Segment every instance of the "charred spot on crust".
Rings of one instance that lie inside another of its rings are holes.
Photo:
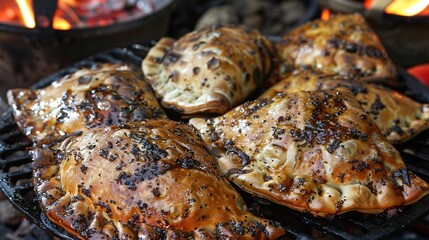
[[[107,159],[109,154],[109,149],[105,148],[101,148],[99,151],[99,156],[103,158]]]
[[[248,160],[250,160],[248,155],[242,151],[238,149],[234,146],[234,142],[232,141],[227,141],[224,146],[227,151],[225,152],[228,154],[232,153],[237,155],[238,156],[239,156],[242,161],[241,166],[242,168],[246,166],[250,161]]]
[[[153,187],[151,191],[154,197],[159,197],[161,194],[158,187],[155,187],[154,189]]]
[[[356,139],[361,139],[362,141],[366,141],[368,137],[368,134],[366,133],[364,133],[354,128],[350,128],[348,132],[347,133],[351,138]]]
[[[248,73],[246,73],[245,76],[245,81],[248,82],[251,80],[251,75]]]
[[[343,49],[350,53],[356,53],[356,54],[370,57],[382,59],[385,58],[385,54],[379,49],[375,47],[371,46],[344,40],[336,37],[327,40],[327,44],[332,48],[339,49]]]
[[[194,75],[198,75],[200,71],[200,67],[194,67],[192,70]]]
[[[149,205],[141,200],[138,200],[136,203],[139,208],[141,211],[145,211],[148,206]]]
[[[170,78],[172,82],[177,82],[179,80],[180,76],[180,75],[179,71],[175,70],[173,71],[172,71],[168,77],[169,80]]]
[[[376,97],[373,103],[371,104],[370,111],[369,111],[372,116],[374,119],[375,120],[377,119],[379,112],[385,108],[385,106],[382,102],[380,97],[377,93],[376,96]]]
[[[182,168],[189,169],[199,169],[201,165],[199,161],[196,160],[189,156],[185,156],[180,162],[180,160],[176,160],[176,162],[177,164],[182,166]]]
[[[337,202],[336,205],[336,210],[339,211],[340,211],[340,210],[342,207],[344,203],[344,202],[345,201],[341,200]]]
[[[80,232],[84,232],[89,227],[88,225],[88,221],[86,217],[82,214],[78,214],[74,219],[72,216],[72,223],[71,221],[72,226],[76,231]]]
[[[341,125],[337,120],[340,115],[347,111],[347,107],[340,92],[336,92],[333,94],[330,92],[323,92],[322,96],[313,94],[310,98],[310,102],[312,110],[310,119],[306,121],[303,129],[297,128],[293,128],[288,131],[294,142],[299,142],[300,146],[304,146],[311,147],[317,144],[322,145],[327,145],[327,151],[332,154],[339,146],[342,141],[349,139],[358,139],[362,141],[367,141],[368,137],[367,133],[362,132],[355,128]]]
[[[91,196],[91,185],[90,188],[86,188],[82,187],[81,190],[84,195],[90,198]]]
[[[339,176],[338,176],[342,184],[344,182],[344,178],[346,174],[344,173],[340,173]]]
[[[364,94],[368,93],[368,88],[364,86],[364,85],[360,83],[355,83],[357,84],[352,84],[346,87],[348,88],[352,91],[353,95],[362,94],[360,93]]]
[[[328,145],[327,150],[330,153],[332,153],[339,147],[340,141],[339,139],[336,139]]]
[[[266,98],[268,99],[263,99],[253,102],[245,102],[243,105],[243,106],[246,110],[244,115],[243,118],[245,118],[251,115],[260,109],[270,104],[275,100],[271,99],[270,99]]]
[[[217,58],[213,57],[207,62],[207,68],[210,70],[214,70],[220,67],[220,62]]]
[[[410,175],[411,175],[409,171],[405,168],[403,168],[393,171],[392,176],[395,178],[401,178],[404,184],[411,186]]]
[[[351,169],[355,171],[360,172],[364,171],[366,169],[370,169],[370,165],[366,162],[358,160],[353,160],[349,163],[351,163]]]
[[[402,136],[406,133],[405,132],[400,126],[396,125],[393,126],[387,130],[386,129],[385,135],[387,136],[394,132],[397,133]]]
[[[209,141],[211,142],[215,142],[219,140],[220,139],[219,135],[214,127],[210,128],[209,127],[209,132],[208,137],[209,135]]]
[[[56,117],[56,122],[59,123],[63,123],[68,119],[69,115],[67,111],[69,109],[63,108],[61,108]]]
[[[112,211],[110,207],[107,203],[101,201],[97,201],[93,203],[95,204],[93,205],[99,206],[103,208],[104,208],[104,209],[109,217],[112,217]]]
[[[274,127],[272,127],[272,132],[273,132],[272,134],[275,139],[281,140],[283,138],[281,137],[285,132],[285,130],[280,128]]]
[[[242,235],[247,234],[255,238],[256,239],[264,239],[267,237],[265,225],[259,222],[255,221],[251,223],[247,223],[244,227],[244,223],[239,221],[234,221],[232,220],[228,222],[223,222],[216,224],[215,233],[216,239],[229,239],[228,234],[229,236],[228,232],[232,232],[238,235]]]
[[[84,165],[82,165],[81,164],[80,169],[82,172],[82,173],[86,174],[88,167]]]
[[[85,84],[91,81],[92,77],[88,75],[84,75],[84,76],[79,77],[78,82],[80,84]]]
[[[156,161],[166,157],[167,156],[167,152],[159,148],[159,147],[157,144],[153,143],[146,139],[142,139],[141,144],[142,153],[143,157],[149,161]]]
[[[231,227],[234,233],[241,235],[245,234],[244,233],[243,223],[239,221],[238,222],[230,221],[229,224]]]
[[[126,163],[122,161],[120,161],[120,162],[115,168],[115,170],[119,171],[122,170],[123,167],[126,166]]]
[[[130,153],[133,154],[136,158],[140,158],[139,157],[141,153],[141,151],[139,147],[135,144],[134,144],[131,149]]]
[[[232,175],[240,175],[249,173],[253,171],[254,170],[249,169],[245,170],[234,168],[230,168],[232,169],[229,169],[225,175],[226,177],[230,177]]]
[[[150,162],[146,162],[142,163],[139,167],[134,170],[133,174],[122,172],[119,174],[118,178],[122,184],[126,185],[132,188],[135,190],[134,186],[135,186],[139,183],[147,180],[151,180],[159,176],[160,175],[164,174],[172,168],[170,164],[162,162],[156,162],[152,161]]]
[[[200,47],[202,45],[206,44],[206,42],[205,41],[201,41],[197,43],[192,45],[192,49],[193,51],[197,51]],[[198,38],[199,40],[199,37]]]
[[[165,55],[164,60],[163,62],[167,65],[170,65],[175,63],[181,58],[181,54],[171,51],[169,52]]]

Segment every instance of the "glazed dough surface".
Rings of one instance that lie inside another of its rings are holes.
[[[392,80],[396,77],[396,69],[376,35],[361,15],[351,14],[347,15],[335,15],[330,19],[325,21],[318,19],[302,25],[283,37],[282,42],[278,45],[280,57],[285,69],[296,69],[307,68],[318,70],[327,74],[336,74],[358,76],[370,81],[378,81],[387,84],[392,84]]]
[[[163,120],[148,120],[132,125],[110,126],[103,129],[94,129],[81,136],[71,136],[61,143],[43,139],[32,153],[34,158],[35,188],[40,199],[42,208],[51,221],[84,239],[245,239],[274,239],[284,234],[284,230],[274,223],[251,214],[239,194],[220,173],[215,159],[207,150],[201,139],[192,128],[184,124]]]
[[[296,72],[284,78],[261,95],[259,98],[271,98],[278,94],[284,94],[293,93],[301,91],[314,91],[330,89],[341,86],[349,88],[352,92],[362,107],[367,111],[390,142],[395,143],[403,142],[411,138],[429,127],[429,104],[422,104],[417,102],[398,92],[379,85],[366,83],[360,78],[356,78],[339,75],[329,75],[308,71],[303,72]]]
[[[292,94],[278,95],[270,99],[262,99],[246,103],[219,117],[209,119],[195,118],[190,120],[190,124],[196,127],[211,150],[217,157],[222,172],[232,181],[243,189],[251,193],[295,209],[323,216],[343,213],[351,210],[372,213],[381,212],[389,208],[413,203],[428,193],[428,184],[406,169],[399,153],[385,138],[369,115],[364,111],[348,89],[336,88],[337,89],[313,92],[299,92]]]
[[[175,110],[184,115],[222,114],[241,103],[259,86],[266,80],[272,67],[271,58],[273,51],[272,44],[257,31],[246,27],[214,26],[202,30],[191,32],[176,41],[170,38],[162,38],[149,52],[142,64],[143,72],[153,87],[163,106]]]
[[[19,126],[25,134],[34,140],[41,139],[51,135],[59,136],[77,131],[85,131],[92,128],[101,128],[109,125],[132,121],[138,121],[148,118],[167,118],[157,101],[149,84],[144,81],[141,72],[125,64],[98,63],[90,68],[81,68],[44,88],[36,90],[32,89],[13,89],[8,92],[8,100],[13,109],[14,116]]]

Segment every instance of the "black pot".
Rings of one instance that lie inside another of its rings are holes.
[[[11,88],[28,87],[42,78],[83,58],[99,52],[117,47],[126,47],[133,43],[146,43],[150,41],[159,39],[167,33],[173,2],[173,0],[154,0],[155,10],[151,13],[138,18],[123,22],[116,23],[102,27],[81,28],[66,30],[54,30],[51,25],[43,27],[37,25],[32,29],[19,26],[4,24],[0,24],[0,97],[4,98],[7,90]],[[41,10],[34,7],[36,19],[42,14],[48,18],[51,17],[49,12],[45,13]],[[47,2],[53,2],[56,6],[56,1],[51,0]]]

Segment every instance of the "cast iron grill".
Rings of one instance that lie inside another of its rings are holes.
[[[299,212],[253,197],[239,190],[254,213],[280,222],[288,233],[285,239],[310,239],[314,238],[341,239],[379,239],[388,237],[429,213],[429,196],[425,197],[416,203],[402,208],[375,215],[352,212],[331,218],[322,218]],[[13,118],[10,107],[1,117],[0,128],[0,187],[13,205],[19,210],[31,221],[36,224],[44,230],[64,239],[76,239],[65,231],[49,221],[42,212],[36,199],[33,191],[31,158],[28,154],[28,149],[33,143],[18,130],[16,123]],[[44,79],[32,87],[39,88],[46,86],[64,75],[74,72],[78,68],[84,66],[91,66],[97,62],[128,63],[139,67],[148,50],[146,46],[136,44],[126,48],[120,48],[88,58]],[[426,131],[410,141],[396,147],[401,153],[409,169],[427,181],[429,181],[429,131]],[[397,88],[402,92],[421,102],[429,102],[429,89],[408,74],[403,69],[398,68],[401,85]]]

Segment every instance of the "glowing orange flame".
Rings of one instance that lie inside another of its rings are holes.
[[[429,8],[429,0],[394,0],[385,8],[385,12],[389,14],[395,15],[406,16],[413,16],[422,14],[426,16]],[[365,0],[364,5],[365,9],[371,8],[371,7],[375,0]]]
[[[429,4],[429,0],[397,0],[395,1],[394,1],[386,7],[385,12],[391,14],[399,15],[404,16],[413,16],[418,14],[426,8],[427,8]]]
[[[79,16],[78,16],[73,8],[74,4],[76,4],[74,0],[59,0],[58,3],[57,11],[55,13],[53,23],[53,28],[55,29],[62,30],[66,30],[71,29],[73,25],[77,25],[80,21]]]
[[[365,0],[365,3],[364,1],[363,6],[367,9],[369,9],[372,5],[374,0]]]
[[[330,10],[325,8],[324,10],[323,8],[321,15],[321,19],[325,21],[330,19]]]
[[[137,4],[131,8],[124,3],[126,1],[118,1],[118,4],[108,4],[106,0],[57,0],[57,6],[51,23],[47,16],[35,16],[32,6],[35,0],[0,0],[0,23],[10,24],[22,26],[29,28],[46,28],[52,26],[53,29],[60,30],[65,30],[73,28],[82,28],[104,26],[112,24],[116,22],[123,22],[150,13],[149,10],[141,8]],[[150,2],[151,0],[146,0]]]
[[[29,28],[35,28],[36,24],[35,23],[34,17],[34,13],[33,13],[30,0],[16,0],[16,2],[20,10],[24,23],[25,26]]]
[[[72,26],[68,21],[63,18],[59,17],[55,17],[53,23],[53,27],[54,29],[63,30],[67,30],[71,28]]]
[[[15,0],[16,3],[19,9],[19,12],[21,16],[22,22],[22,24],[26,27],[31,28],[35,28],[36,24],[34,18],[34,13],[32,7],[32,0]],[[62,17],[57,15],[55,15],[53,21],[53,28],[59,30],[65,30],[69,29],[73,26],[72,25],[69,21]],[[62,0],[65,2],[69,2],[74,0]],[[63,5],[61,0],[60,2],[59,0],[59,5]]]

